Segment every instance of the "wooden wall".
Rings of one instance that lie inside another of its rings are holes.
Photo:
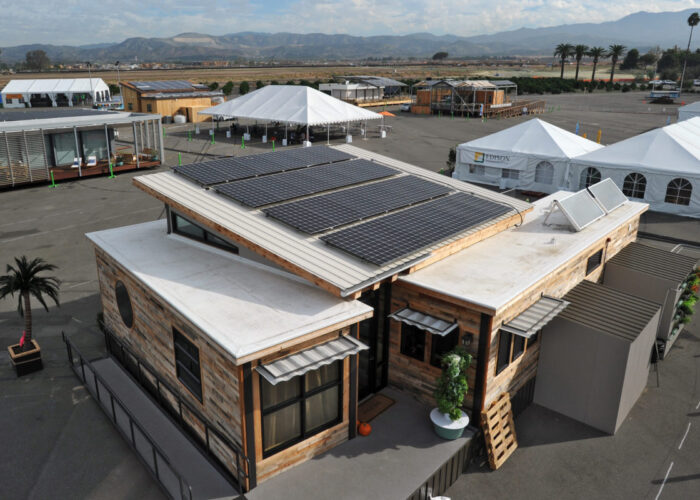
[[[159,114],[163,116],[172,116],[176,114],[181,114],[186,117],[188,117],[187,108],[194,108],[198,110],[205,109],[212,106],[211,101],[211,97],[198,97],[194,98],[160,99],[151,99],[145,98],[141,99],[141,103],[142,111],[146,113],[147,105],[150,104],[152,108],[151,112]]]
[[[140,105],[139,95],[137,91],[128,87],[121,85],[121,95],[124,106],[124,110],[126,111],[141,112],[146,110],[141,110]],[[130,109],[129,104],[132,104]]]

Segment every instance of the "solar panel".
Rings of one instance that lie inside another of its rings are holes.
[[[584,189],[573,194],[561,200],[555,200],[556,204],[569,221],[576,231],[580,231],[592,223],[605,215],[603,209],[599,206],[591,195]]]
[[[288,200],[333,189],[394,175],[396,170],[365,160],[352,160],[302,169],[233,182],[216,186],[215,191],[251,207],[258,207],[272,203]]]
[[[207,186],[232,180],[231,173],[228,173],[220,167],[225,164],[219,160],[207,162],[190,164],[174,167],[175,172],[188,178],[204,186]]]
[[[315,146],[308,148],[300,148],[288,150],[286,151],[290,157],[299,162],[304,163],[309,166],[348,160],[356,157],[344,152],[325,146]]]
[[[331,193],[288,203],[264,209],[266,214],[308,234],[318,233],[353,222],[401,208],[446,194],[451,191],[449,187],[409,175]]]
[[[328,244],[338,248],[364,260],[380,266],[412,254],[502,215],[513,209],[507,206],[464,193],[458,193],[434,200],[325,235],[320,238]]]
[[[607,214],[611,212],[628,201],[627,198],[617,186],[609,177],[588,187],[588,191],[595,199]]]
[[[170,81],[134,81],[128,82],[140,90],[181,90],[192,89],[193,87],[192,83],[188,81],[176,80]]]

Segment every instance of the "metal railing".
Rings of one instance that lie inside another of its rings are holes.
[[[98,374],[90,362],[62,332],[62,338],[66,345],[69,362],[73,371],[95,397],[102,408],[113,421],[115,426],[139,457],[166,493],[171,498],[192,500],[192,490],[191,486],[179,471],[171,464],[163,450],[159,447],[126,406],[114,393],[102,376]]]
[[[244,454],[240,446],[232,442],[218,430],[202,415],[180,395],[179,391],[174,388],[147,362],[141,359],[109,330],[105,325],[100,325],[103,332],[108,352],[114,356],[126,369],[154,398],[160,406],[172,416],[176,421],[203,449],[237,485],[241,492],[247,491],[250,466],[249,458]],[[225,459],[214,448],[225,449],[234,459],[235,472],[232,472]]]

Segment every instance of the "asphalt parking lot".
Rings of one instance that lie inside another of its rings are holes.
[[[153,220],[163,215],[163,205],[132,186],[130,179],[145,172],[129,172],[110,179],[103,177],[63,183],[53,190],[46,185],[0,192],[0,267],[17,255],[37,256],[59,266],[56,275],[62,280],[60,309],[52,306],[48,314],[35,308],[35,337],[43,348],[45,370],[16,380],[5,350],[0,351],[0,439],[4,452],[0,458],[0,499],[162,498],[160,490],[93,400],[86,393],[68,367],[60,332],[70,335],[89,355],[101,356],[103,341],[94,323],[100,307],[93,250],[83,234],[93,231]],[[520,448],[501,470],[492,473],[479,467],[462,477],[449,493],[454,498],[579,498],[593,496],[603,498],[654,498],[673,461],[660,498],[695,498],[700,490],[700,420],[698,374],[700,331],[697,321],[681,335],[669,358],[661,365],[661,387],[657,389],[655,374],[650,375],[649,387],[616,437],[608,437],[538,407],[529,408],[518,421]],[[385,123],[393,128],[385,140],[356,138],[353,144],[437,171],[444,168],[450,146],[517,124],[526,118],[481,121],[473,119],[416,116],[398,113]],[[642,93],[545,96],[546,101],[556,110],[539,117],[573,131],[577,122],[590,137],[603,128],[603,142],[613,142],[665,124],[668,116],[676,116],[675,107],[644,104]],[[184,131],[189,127],[166,127],[166,168],[177,163],[180,152],[183,164],[228,155],[248,154],[271,149],[271,144],[262,145],[254,140],[242,150],[239,138],[226,139],[221,129],[212,145],[205,130],[191,142]],[[650,214],[641,230],[700,242],[700,221]],[[5,346],[17,342],[23,325],[11,300],[0,301],[0,345]],[[690,423],[682,448],[677,448]]]

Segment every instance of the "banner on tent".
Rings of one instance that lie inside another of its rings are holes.
[[[475,164],[493,167],[520,170],[524,170],[527,166],[527,158],[522,156],[503,153],[496,153],[467,149],[459,149],[459,162],[466,164]]]

